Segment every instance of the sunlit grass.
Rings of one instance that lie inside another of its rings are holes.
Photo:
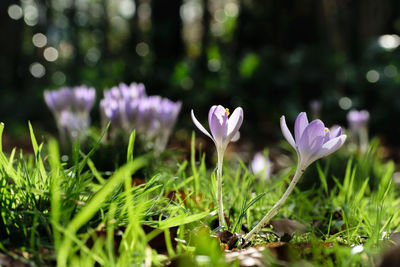
[[[206,266],[239,265],[238,261],[228,264],[218,240],[210,235],[216,231],[210,225],[216,217],[215,194],[215,171],[212,166],[206,166],[205,155],[195,149],[193,135],[190,159],[185,160],[162,162],[161,157],[150,154],[138,155],[134,154],[135,132],[131,136],[126,154],[126,163],[110,174],[101,170],[91,158],[101,145],[100,139],[86,155],[76,143],[69,162],[62,162],[58,143],[52,139],[45,143],[38,143],[31,126],[29,126],[34,154],[30,155],[14,150],[6,156],[0,149],[0,206],[1,210],[0,231],[0,251],[14,258],[39,265],[78,266],[125,266],[129,265],[160,266],[176,259],[183,266],[188,264]],[[365,156],[344,151],[317,163],[306,173],[302,185],[295,189],[276,218],[289,218],[305,225],[306,233],[294,234],[288,244],[287,252],[292,263],[308,262],[317,265],[333,266],[374,265],[378,260],[388,242],[389,234],[398,230],[400,205],[398,188],[394,185],[392,177],[395,167],[392,162],[383,163],[377,155],[379,143],[373,140]],[[285,190],[295,169],[293,165],[277,171],[269,181],[260,180],[249,171],[247,165],[238,157],[226,161],[224,168],[224,191],[225,215],[229,222],[229,231],[240,234],[245,225],[250,230],[274,204]],[[283,261],[267,250],[263,254],[265,261],[279,265]],[[263,245],[268,241],[278,241],[276,236],[258,236],[256,243]],[[146,182],[138,185],[133,178],[139,178]],[[353,250],[356,245],[362,245],[362,251]],[[1,125],[0,136],[5,126]]]

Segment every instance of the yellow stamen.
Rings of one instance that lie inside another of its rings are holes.
[[[328,128],[325,128],[324,131],[327,132],[328,130]]]
[[[226,111],[227,116],[231,115],[230,114],[229,109],[227,108],[225,109]]]

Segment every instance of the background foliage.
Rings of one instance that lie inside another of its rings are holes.
[[[25,133],[27,119],[48,130],[56,129],[42,97],[43,90],[85,84],[95,87],[100,99],[103,90],[121,82],[144,82],[150,94],[159,94],[176,100],[181,99],[184,105],[179,127],[190,126],[188,112],[192,107],[204,115],[211,104],[220,103],[230,107],[243,106],[246,117],[243,136],[264,145],[279,134],[274,127],[280,114],[287,114],[292,120],[299,111],[308,111],[311,100],[319,100],[323,103],[322,118],[330,124],[345,124],[345,113],[351,108],[371,110],[372,131],[384,136],[391,144],[397,144],[400,128],[392,125],[392,118],[400,115],[400,100],[398,86],[400,79],[398,71],[400,60],[398,35],[385,40],[379,37],[385,34],[395,34],[400,31],[399,2],[394,0],[374,1],[358,1],[336,0],[283,2],[279,1],[220,0],[43,0],[3,0],[0,4],[0,28],[4,41],[0,43],[0,85],[2,92],[0,111],[1,120],[7,122],[13,134]],[[34,35],[42,32],[47,41],[43,46],[43,36],[35,35],[40,45],[33,45]],[[98,109],[93,110],[94,123],[98,123]]]

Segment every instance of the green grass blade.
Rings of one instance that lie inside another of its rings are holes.
[[[131,175],[144,166],[146,162],[144,158],[138,158],[133,161],[127,164],[119,169],[109,178],[107,182],[92,198],[87,204],[71,221],[68,225],[66,231],[70,234],[65,236],[61,244],[59,252],[57,256],[57,260],[58,266],[66,267],[67,265],[68,254],[70,253],[71,241],[70,235],[75,235],[78,230],[89,221],[102,206],[107,200],[109,195],[126,179],[131,179]]]
[[[130,135],[128,146],[127,153],[127,162],[129,162],[133,161],[133,156],[135,140],[136,134],[135,130],[133,130]]]

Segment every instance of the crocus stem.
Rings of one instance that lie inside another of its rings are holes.
[[[244,245],[251,241],[255,234],[259,232],[279,211],[281,207],[284,203],[294,188],[305,169],[300,166],[296,169],[296,172],[289,186],[281,198],[273,207],[256,226],[244,237],[244,240],[243,245]]]
[[[360,150],[363,155],[366,151],[368,147],[368,132],[367,127],[361,127],[361,129],[359,131],[359,136]]]
[[[222,174],[223,160],[223,156],[224,152],[222,151],[218,151],[218,156],[217,175],[216,195],[218,211],[219,226],[225,226],[224,213],[223,208],[223,204],[222,185]]]

